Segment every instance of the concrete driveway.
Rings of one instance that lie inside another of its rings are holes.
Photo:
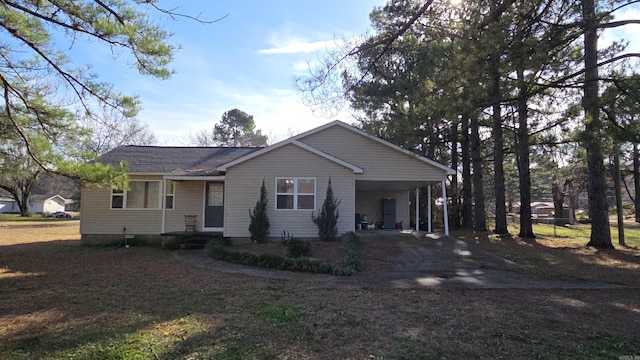
[[[495,255],[473,247],[465,242],[449,236],[411,232],[378,233],[372,232],[360,234],[365,243],[368,237],[383,236],[398,243],[400,251],[389,270],[381,274],[347,277],[289,272],[285,271],[261,269],[231,264],[209,258],[204,251],[178,251],[175,256],[178,260],[225,273],[241,274],[257,277],[308,281],[315,282],[318,287],[405,288],[411,289],[424,288],[464,288],[503,289],[605,289],[624,288],[620,285],[579,281],[565,281],[545,279],[526,274],[519,265]]]

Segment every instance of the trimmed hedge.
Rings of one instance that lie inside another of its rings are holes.
[[[342,263],[339,265],[334,265],[303,257],[295,258],[285,258],[277,255],[267,254],[256,255],[251,253],[234,250],[228,246],[219,242],[211,242],[207,247],[209,252],[209,256],[215,259],[242,265],[281,270],[326,274],[331,274],[341,276],[353,276],[359,271],[360,251],[360,241],[356,234],[352,232],[343,236],[342,241],[344,256]]]
[[[310,253],[310,244],[301,240],[300,238],[293,237],[288,240],[283,240],[283,244],[287,250],[287,256],[290,258],[307,257]]]

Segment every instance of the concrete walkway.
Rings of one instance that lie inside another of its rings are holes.
[[[316,283],[314,287],[340,288],[342,287],[355,288],[445,288],[520,289],[605,289],[624,288],[619,285],[578,281],[565,281],[544,279],[524,273],[521,266],[498,256],[473,247],[466,243],[453,237],[436,234],[397,232],[395,233],[369,234],[365,236],[386,236],[391,241],[398,241],[401,250],[388,272],[369,276],[359,275],[348,277],[300,273],[255,268],[232,264],[209,258],[204,251],[178,251],[175,256],[178,260],[215,271],[259,277],[294,280],[301,280]]]

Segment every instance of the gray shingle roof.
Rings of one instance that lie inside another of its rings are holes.
[[[122,160],[127,161],[129,165],[128,169],[130,173],[162,173],[176,175],[188,175],[197,176],[221,174],[216,170],[218,166],[260,149],[261,148],[237,147],[167,147],[145,146],[133,146],[129,145],[116,148],[98,158],[97,162],[118,166]]]

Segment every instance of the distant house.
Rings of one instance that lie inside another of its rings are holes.
[[[15,200],[13,198],[2,196],[0,196],[0,213],[17,213],[20,211]]]
[[[68,201],[68,200],[57,194],[53,195],[49,194],[38,194],[29,196],[28,208],[31,213],[54,213],[60,211],[65,211],[65,207]]]
[[[146,239],[157,239],[159,235],[192,230],[199,232],[217,232],[235,240],[248,240],[249,211],[256,205],[263,180],[268,192],[268,213],[271,237],[279,237],[284,230],[298,237],[317,238],[317,228],[311,219],[321,208],[330,178],[335,198],[339,201],[338,233],[344,233],[365,227],[364,222],[386,229],[409,229],[411,208],[415,208],[420,219],[419,197],[410,199],[410,191],[436,184],[444,184],[454,170],[339,121],[334,121],[270,146],[262,148],[230,147],[162,147],[122,146],[102,156],[99,162],[116,166],[125,160],[128,164],[129,186],[128,190],[82,188],[80,229],[83,243],[94,244],[120,240],[124,234]],[[446,234],[448,230],[446,203],[443,208]],[[446,186],[437,197],[446,198]]]
[[[551,224],[555,222],[555,208],[553,202],[547,202],[542,201],[538,202],[532,202],[531,205],[532,219],[533,217],[534,222],[541,223]],[[561,218],[560,223],[564,225],[569,224],[575,224],[576,222],[574,209],[566,207],[563,207],[563,213]]]

